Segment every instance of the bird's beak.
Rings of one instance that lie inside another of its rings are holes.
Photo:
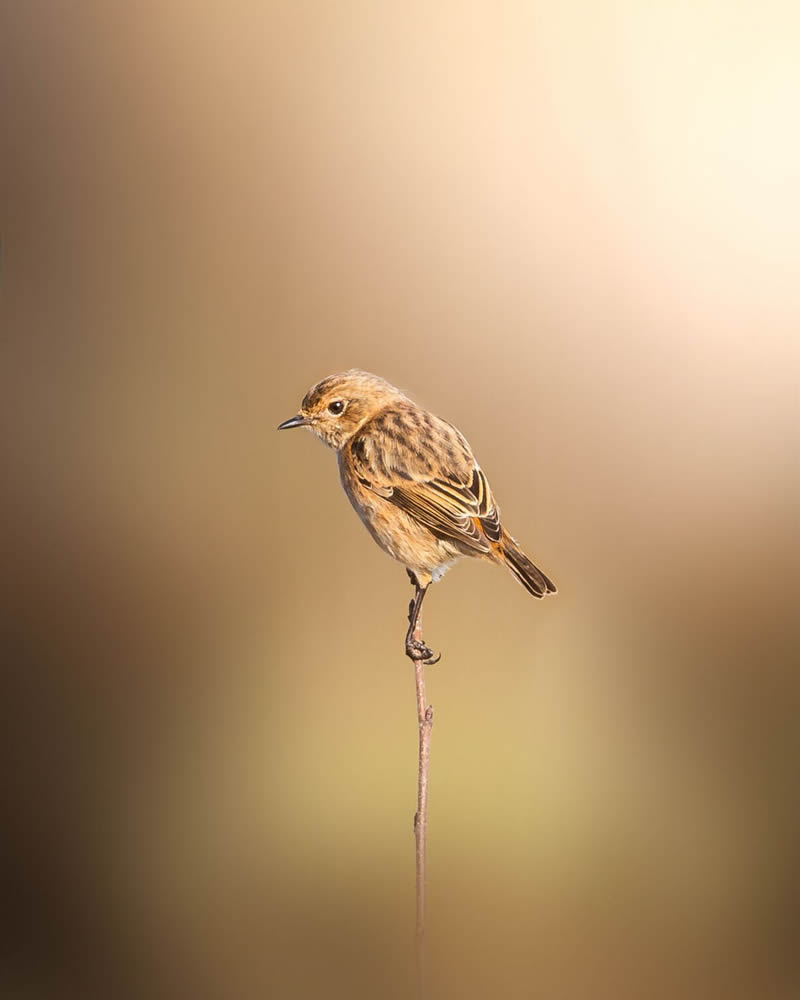
[[[307,426],[310,422],[307,418],[299,414],[282,422],[277,428],[279,430],[288,429],[298,427]]]

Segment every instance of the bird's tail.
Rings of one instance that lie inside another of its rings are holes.
[[[503,557],[506,565],[519,582],[536,598],[543,598],[547,593],[557,593],[556,587],[552,582],[541,570],[536,567],[520,548],[517,543],[504,529],[501,544]]]

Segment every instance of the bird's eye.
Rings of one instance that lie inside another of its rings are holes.
[[[328,408],[329,412],[335,415],[339,415],[343,412],[345,405],[344,401],[340,400],[335,400],[329,404]]]

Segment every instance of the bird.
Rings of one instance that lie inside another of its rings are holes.
[[[422,408],[398,388],[381,377],[357,368],[322,378],[305,393],[299,412],[281,423],[276,429],[307,428],[337,453],[341,483],[348,498],[377,545],[405,567],[416,593],[410,605],[405,647],[407,656],[430,665],[440,658],[414,633],[426,592],[461,557],[473,557],[504,565],[535,599],[556,593],[556,585],[533,563],[501,523],[500,512],[487,479],[464,435],[452,424]]]

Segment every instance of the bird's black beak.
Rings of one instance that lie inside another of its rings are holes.
[[[282,422],[277,428],[279,430],[288,429],[298,427],[306,426],[311,422],[305,417],[299,414]]]

